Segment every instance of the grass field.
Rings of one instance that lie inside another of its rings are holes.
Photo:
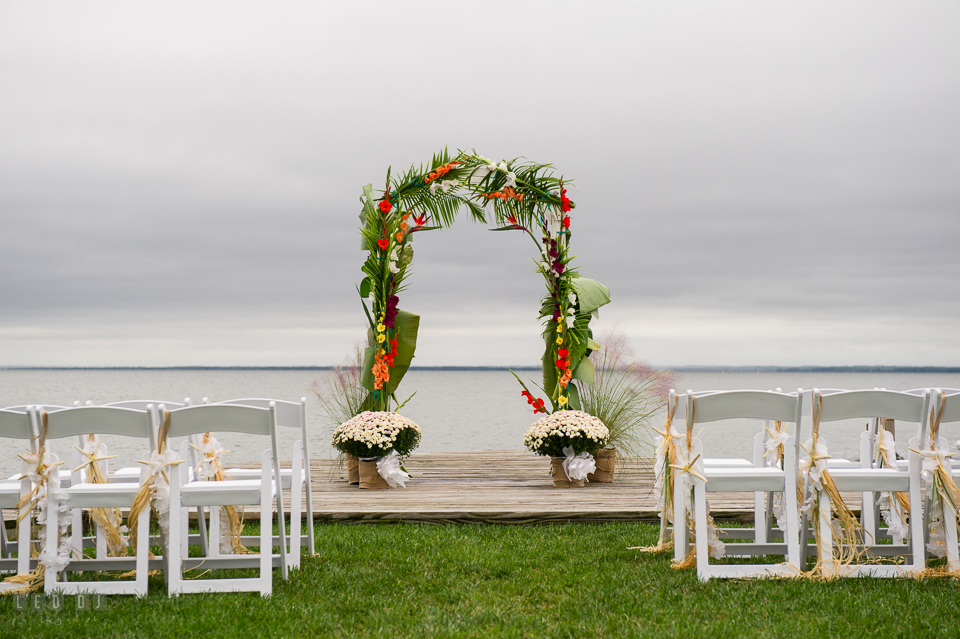
[[[641,554],[626,547],[654,543],[657,529],[645,524],[583,524],[531,527],[484,526],[354,525],[318,525],[316,557],[303,557],[303,566],[285,583],[274,570],[274,595],[267,600],[250,593],[193,595],[168,600],[162,578],[151,578],[150,594],[142,600],[118,596],[107,599],[102,611],[78,611],[74,597],[67,597],[62,612],[18,611],[11,597],[0,598],[0,636],[7,637],[286,637],[649,637],[911,637],[960,636],[960,585],[955,579],[913,580],[850,579],[832,582],[786,581],[715,581],[699,584],[693,571],[671,570],[668,557]]]

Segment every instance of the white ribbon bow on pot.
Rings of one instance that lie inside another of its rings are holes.
[[[393,488],[400,487],[405,489],[405,483],[411,476],[401,468],[400,456],[395,449],[386,456],[377,461],[377,469],[382,478]]]
[[[586,480],[588,474],[595,472],[596,468],[596,464],[591,454],[586,451],[575,456],[573,448],[568,446],[562,449],[565,458],[562,464],[565,473],[570,481]]]

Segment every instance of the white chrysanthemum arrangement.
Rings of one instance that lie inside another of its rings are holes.
[[[395,449],[400,456],[408,455],[419,445],[421,438],[421,430],[413,421],[395,412],[379,412],[365,411],[345,422],[335,429],[331,442],[332,446],[343,453],[360,457],[383,457]]]
[[[606,444],[609,434],[607,427],[599,419],[581,411],[573,410],[562,410],[543,417],[531,424],[524,438],[524,443],[527,448],[538,455],[560,457],[564,456],[563,449],[570,446],[576,454],[586,452],[593,453]]]

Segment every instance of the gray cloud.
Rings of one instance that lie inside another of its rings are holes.
[[[549,161],[575,182],[574,246],[582,272],[611,286],[614,298],[600,326],[620,322],[643,356],[660,363],[859,363],[956,364],[959,351],[960,252],[953,245],[960,229],[960,84],[960,42],[955,37],[960,9],[950,4],[867,3],[783,5],[741,1],[714,6],[643,3],[492,3],[438,7],[374,2],[345,4],[169,3],[157,8],[105,3],[0,8],[0,289],[0,364],[322,364],[338,362],[364,330],[354,289],[362,259],[356,233],[357,198],[364,183],[382,184],[386,167],[417,164],[445,145],[476,148],[487,156]],[[528,239],[491,233],[462,220],[456,228],[417,236],[415,274],[402,304],[425,317],[418,364],[522,363],[537,358],[537,303],[542,285],[533,271]]]

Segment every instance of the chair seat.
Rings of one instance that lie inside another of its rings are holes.
[[[753,467],[752,463],[745,459],[723,458],[704,458],[703,461],[705,467]]]
[[[139,482],[141,475],[141,468],[137,467],[124,467],[110,473],[107,479],[109,483],[116,483]]]
[[[233,480],[259,479],[261,474],[261,469],[257,468],[233,468],[225,470],[225,473]],[[292,468],[283,468],[281,471],[281,481],[283,490],[289,490],[291,486],[292,472]],[[303,476],[300,483],[304,483],[305,479]]]
[[[139,483],[88,483],[84,482],[71,486],[65,490],[68,505],[76,507],[107,507],[130,506],[140,489]]]
[[[255,505],[260,503],[261,480],[247,480],[205,481],[193,481],[188,483],[181,488],[181,497],[182,505],[188,507],[214,505]],[[275,496],[275,491],[270,483],[271,496]]]
[[[898,470],[891,469],[831,468],[829,473],[840,491],[904,492],[909,492],[909,474]]]
[[[20,498],[20,493],[21,481],[0,481],[0,508],[16,508]]]
[[[720,467],[706,467],[703,474],[707,478],[706,491],[711,492],[763,491],[782,491],[785,485],[784,472],[778,468],[766,467],[761,468],[751,467],[747,468],[741,467],[724,468]]]

